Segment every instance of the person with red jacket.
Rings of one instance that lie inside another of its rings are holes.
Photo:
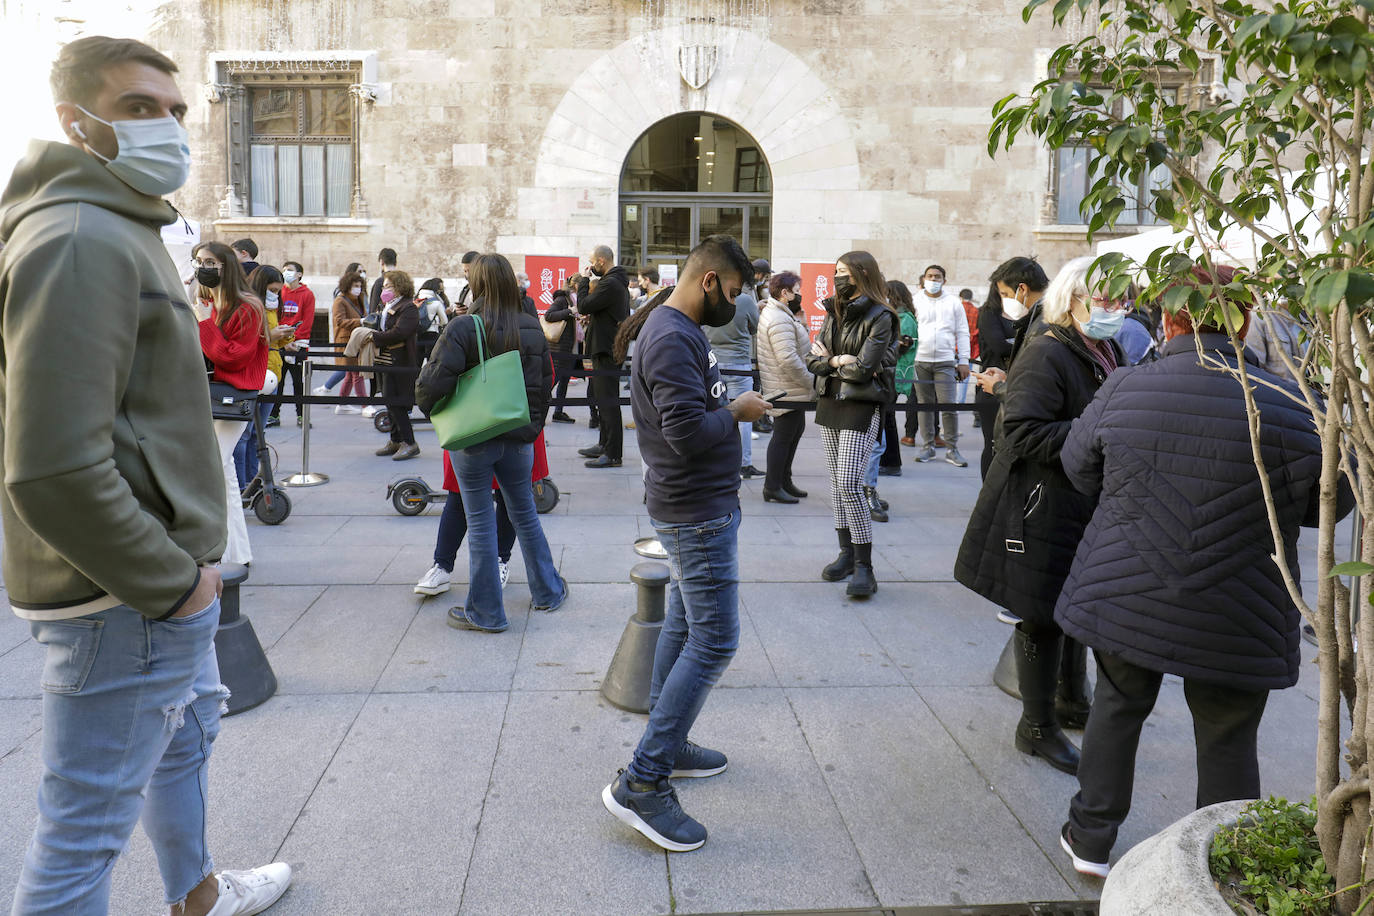
[[[250,289],[236,257],[226,245],[207,241],[192,251],[196,263],[197,297],[200,312],[199,333],[203,353],[213,368],[211,379],[242,390],[259,392],[264,384],[269,354],[269,330],[264,305]],[[232,452],[243,432],[243,421],[217,420],[213,422],[223,462],[228,510],[228,542],[222,558],[223,563],[251,563],[251,552]]]
[[[299,262],[287,261],[281,266],[285,285],[281,292],[279,326],[291,326],[295,328],[295,338],[287,342],[282,349],[285,375],[292,379],[293,393],[298,398],[306,393],[303,386],[301,365],[308,356],[308,346],[313,326],[316,306],[314,293],[303,283],[303,267]],[[279,421],[281,403],[274,405],[269,423],[275,426]],[[301,406],[298,401],[296,405],[297,426],[302,424]],[[278,391],[285,393],[285,378]]]

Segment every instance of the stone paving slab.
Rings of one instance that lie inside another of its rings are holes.
[[[483,691],[503,692],[510,690],[529,612],[507,603],[507,614],[512,626],[502,634],[490,634],[458,630],[446,625],[447,612],[462,596],[452,593],[424,600],[377,681],[375,690],[380,693],[445,693]]]
[[[415,616],[420,597],[391,587],[338,585],[329,587],[313,605],[314,612],[306,615],[279,639],[268,653],[283,694],[316,693],[370,693]]]

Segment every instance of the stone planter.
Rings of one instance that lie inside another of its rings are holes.
[[[1113,866],[1103,887],[1100,903],[1100,916],[1158,916],[1162,914],[1188,914],[1192,916],[1233,916],[1233,912],[1215,888],[1209,867],[1209,849],[1214,834],[1221,827],[1234,823],[1248,801],[1223,802],[1195,811],[1131,849]]]

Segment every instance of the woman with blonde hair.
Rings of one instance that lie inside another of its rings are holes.
[[[854,597],[868,597],[878,590],[872,567],[872,515],[864,491],[865,477],[885,408],[893,396],[899,319],[888,300],[886,282],[874,257],[866,251],[853,251],[841,256],[835,264],[835,295],[825,300],[826,318],[809,352],[808,367],[817,378],[818,404],[815,421],[821,428],[840,552],[836,560],[823,569],[822,578],[830,582],[850,578],[846,593]]]
[[[213,368],[211,379],[245,391],[259,392],[265,382],[270,344],[268,323],[263,303],[249,288],[237,258],[227,246],[217,242],[205,242],[194,248],[192,256],[196,264],[197,300],[201,316],[199,329],[202,351]],[[228,515],[228,540],[222,562],[250,564],[251,553],[233,456],[234,448],[243,433],[242,421],[215,419],[213,424],[220,447],[225,480]]]
[[[1083,727],[1089,707],[1085,663],[1061,684],[1061,660],[1083,658],[1079,644],[1068,645],[1052,615],[1080,540],[1094,509],[1095,500],[1078,492],[1063,471],[1059,455],[1074,420],[1083,412],[1109,374],[1123,363],[1123,354],[1112,338],[1125,318],[1126,302],[1111,299],[1089,283],[1090,256],[1066,263],[1045,292],[1042,315],[1044,325],[1035,327],[1016,354],[1007,376],[994,458],[973,511],[957,557],[956,580],[1019,618],[1014,641],[1023,711],[1013,739],[1018,750],[1044,759],[1062,772],[1076,774],[1080,753],[1061,731],[1061,723]]]

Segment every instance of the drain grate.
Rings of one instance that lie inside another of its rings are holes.
[[[709,916],[1098,916],[1099,906],[1097,901],[1067,901],[1063,902],[1041,902],[944,906],[809,910],[767,911],[740,911],[729,913],[709,914]]]

